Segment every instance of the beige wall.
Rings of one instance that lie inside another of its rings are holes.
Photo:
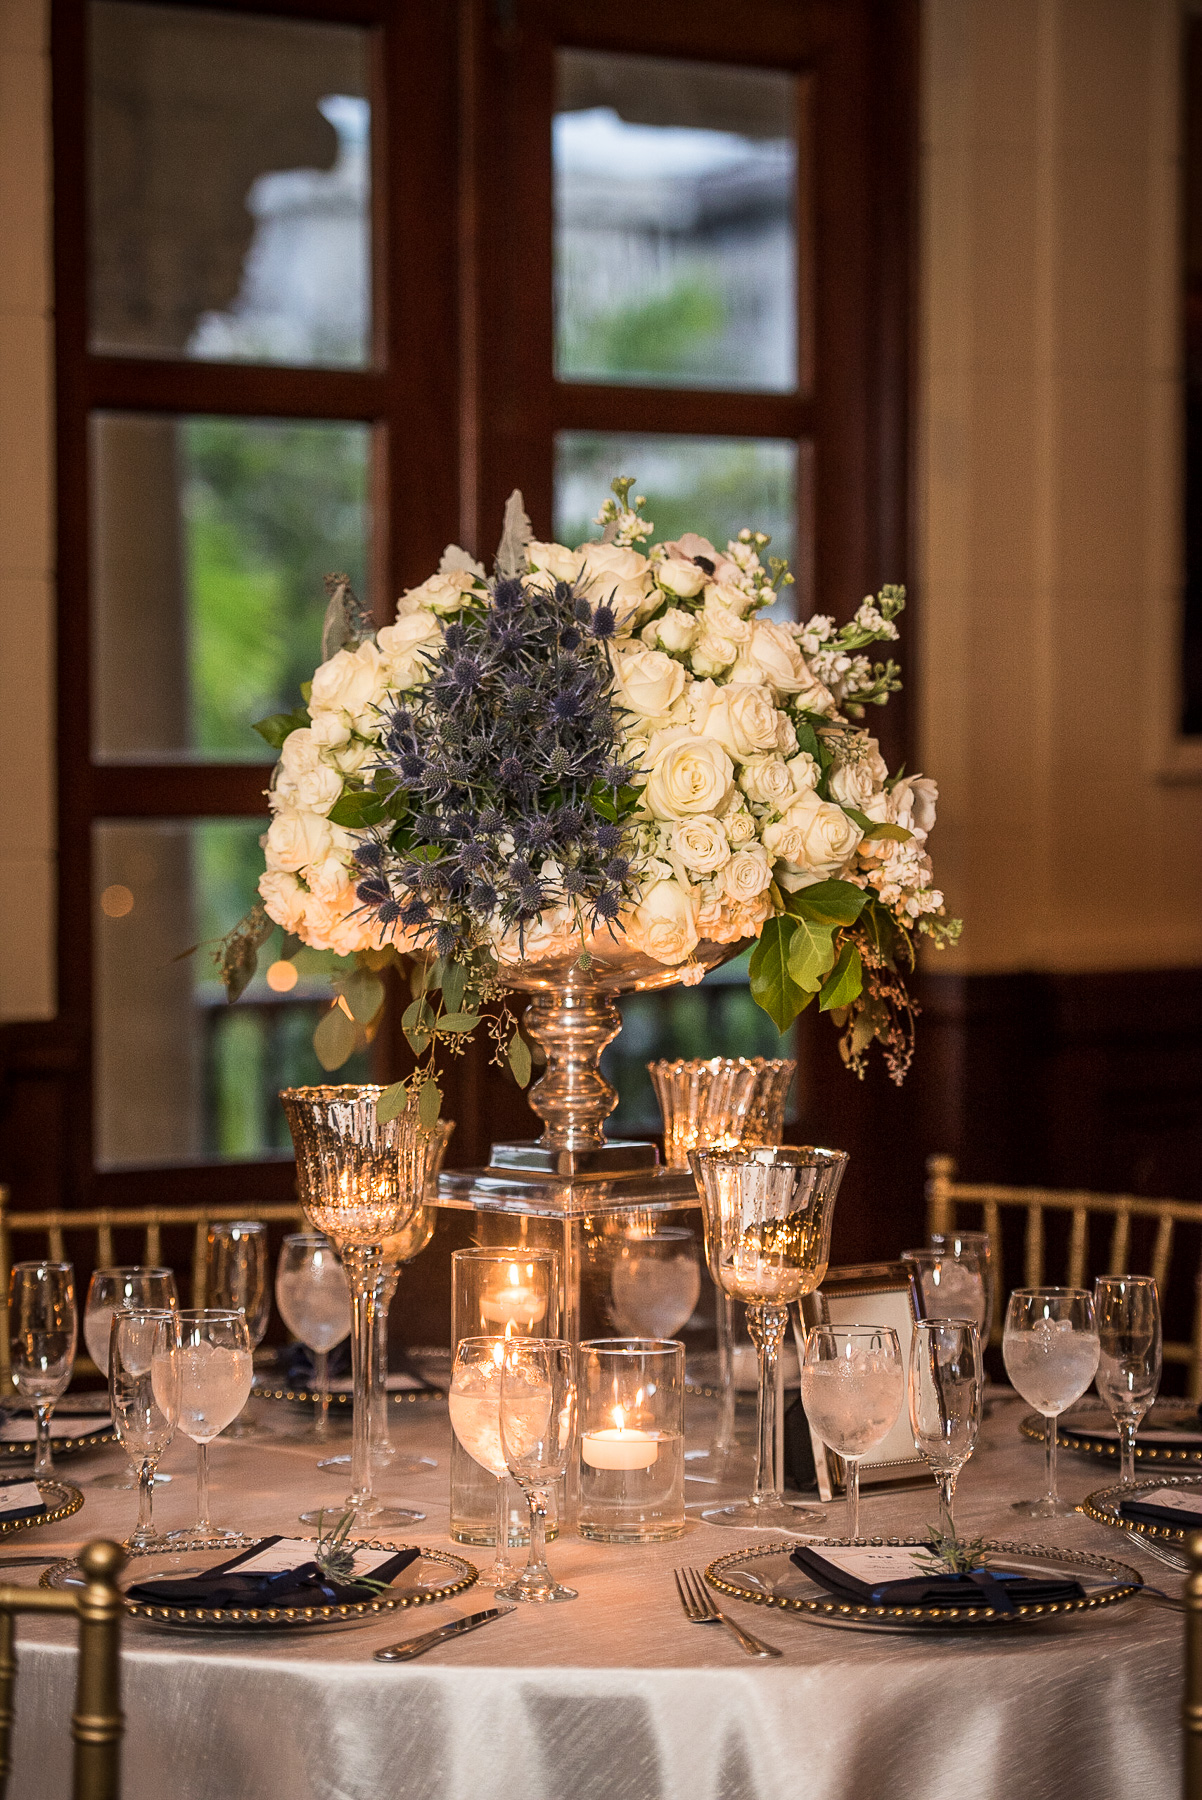
[[[1179,5],[1167,0],[925,0],[919,529],[922,645],[921,760],[940,780],[943,807],[932,849],[950,902],[967,919],[962,949],[935,966],[968,970],[1098,970],[1202,963],[1202,788],[1172,741],[1174,640],[1180,579],[1178,241]]]

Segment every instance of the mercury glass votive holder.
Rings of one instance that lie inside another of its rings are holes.
[[[578,1531],[582,1537],[608,1542],[647,1543],[680,1537],[684,1529],[684,1346],[676,1340],[641,1338],[585,1340],[579,1350],[580,1481]]]

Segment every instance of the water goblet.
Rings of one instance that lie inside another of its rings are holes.
[[[1120,1485],[1129,1487],[1135,1483],[1135,1446],[1138,1427],[1154,1400],[1159,1387],[1162,1359],[1161,1318],[1156,1280],[1149,1276],[1111,1275],[1095,1280],[1094,1305],[1100,1352],[1095,1386],[1115,1421],[1120,1441]]]
[[[267,1226],[261,1222],[248,1220],[210,1226],[207,1234],[204,1299],[207,1308],[239,1310],[246,1318],[252,1354],[264,1337],[270,1317],[271,1299]],[[237,1439],[253,1438],[263,1435],[255,1423],[240,1417],[232,1423],[228,1436]]]
[[[1086,1392],[1098,1369],[1100,1350],[1092,1297],[1083,1289],[1050,1287],[1013,1290],[1009,1302],[1003,1336],[1003,1358],[1010,1381],[1019,1394],[1045,1418],[1046,1493],[1040,1500],[1017,1502],[1012,1509],[1028,1517],[1045,1518],[1069,1515],[1076,1509],[1058,1499],[1056,1422],[1060,1413]]]
[[[526,1493],[530,1516],[528,1563],[519,1578],[495,1591],[498,1599],[544,1603],[566,1601],[577,1597],[577,1591],[555,1582],[547,1565],[545,1551],[546,1521],[553,1485],[566,1473],[574,1446],[576,1415],[576,1386],[573,1345],[563,1340],[510,1338],[505,1345],[501,1372],[499,1422],[501,1443],[508,1471]]]
[[[985,1230],[967,1230],[953,1229],[946,1232],[929,1232],[928,1237],[928,1248],[959,1258],[967,1251],[975,1253],[981,1272],[985,1289],[985,1319],[981,1329],[982,1353],[989,1347],[996,1310],[996,1285],[991,1234]]]
[[[314,1362],[313,1386],[319,1398],[312,1434],[315,1441],[324,1441],[329,1435],[328,1419],[330,1400],[328,1373],[328,1353],[349,1334],[351,1326],[350,1296],[344,1271],[332,1242],[322,1233],[294,1233],[285,1237],[278,1257],[275,1287],[277,1307],[285,1324],[296,1339],[313,1352]]]
[[[127,1266],[100,1268],[94,1271],[90,1281],[85,1306],[83,1329],[88,1352],[102,1375],[108,1378],[112,1318],[116,1311],[128,1308],[173,1309],[179,1304],[174,1273],[167,1267]],[[106,1472],[91,1478],[89,1486],[131,1492],[139,1486],[139,1468],[132,1457],[127,1457],[127,1468]],[[164,1485],[170,1481],[170,1475],[155,1475],[155,1479]]]
[[[153,1523],[153,1492],[158,1461],[175,1433],[179,1414],[179,1364],[176,1309],[137,1306],[113,1311],[110,1321],[110,1339],[106,1358],[112,1419],[120,1442],[132,1466],[138,1468],[138,1522],[126,1541],[127,1549],[154,1548],[165,1540]]]
[[[496,1478],[496,1553],[491,1570],[481,1571],[479,1579],[481,1586],[499,1588],[514,1574],[507,1555],[509,1529],[508,1470],[500,1432],[501,1381],[507,1340],[499,1336],[475,1336],[462,1339],[456,1349],[448,1394],[449,1418],[458,1441],[473,1460]]]
[[[197,1515],[195,1527],[167,1533],[171,1541],[199,1545],[217,1540],[241,1540],[241,1532],[214,1525],[209,1517],[208,1445],[238,1416],[249,1394],[252,1380],[252,1354],[248,1324],[242,1311],[231,1309],[179,1310],[178,1314],[178,1345],[175,1353],[179,1387],[178,1428],[197,1445]],[[151,1367],[155,1384],[171,1382],[171,1374],[162,1349]]]
[[[911,1338],[907,1386],[909,1418],[916,1449],[934,1473],[940,1494],[941,1525],[945,1535],[955,1537],[953,1502],[957,1476],[975,1448],[983,1411],[983,1372],[980,1331],[975,1321],[933,1319],[916,1321]]]
[[[890,1433],[900,1413],[905,1391],[905,1376],[897,1334],[892,1328],[864,1325],[840,1327],[819,1324],[809,1332],[801,1374],[801,1397],[807,1420],[822,1441],[846,1463],[847,1536],[853,1543],[859,1537],[859,1464],[862,1457]]]
[[[902,1258],[913,1270],[918,1292],[921,1317],[928,1319],[975,1319],[980,1333],[984,1334],[988,1311],[987,1288],[979,1251],[966,1245],[957,1250],[945,1249],[919,1249],[902,1251]]]
[[[707,1262],[719,1288],[746,1305],[749,1330],[759,1353],[758,1429],[755,1486],[749,1501],[704,1512],[707,1522],[742,1528],[801,1531],[824,1516],[819,1509],[785,1504],[776,1488],[776,1371],[790,1304],[818,1288],[826,1272],[834,1202],[848,1158],[844,1152],[811,1147],[768,1146],[749,1149],[691,1152],[690,1161],[703,1204]]]
[[[71,1378],[77,1338],[77,1317],[72,1264],[64,1262],[32,1262],[14,1263],[10,1274],[9,1321],[12,1378],[18,1395],[32,1404],[36,1425],[36,1449],[32,1479],[49,1479],[53,1473],[49,1424],[55,1403],[64,1394]]]

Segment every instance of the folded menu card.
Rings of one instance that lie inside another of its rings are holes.
[[[1121,1517],[1132,1520],[1172,1526],[1182,1530],[1202,1529],[1202,1488],[1186,1489],[1168,1486],[1142,1491],[1138,1498],[1122,1500],[1118,1509]]]
[[[987,1606],[1002,1612],[1013,1612],[1019,1604],[1044,1604],[1084,1597],[1084,1589],[1075,1579],[1053,1575],[1037,1578],[998,1568],[978,1568],[967,1574],[926,1574],[915,1560],[916,1546],[828,1546],[820,1550],[800,1544],[791,1553],[792,1562],[837,1598],[868,1604],[912,1606],[969,1607]]]
[[[0,1522],[32,1518],[45,1514],[48,1509],[35,1482],[26,1480],[0,1483]]]
[[[303,1606],[358,1603],[372,1599],[376,1590],[356,1580],[335,1580],[322,1571],[312,1557],[313,1541],[275,1537],[201,1574],[183,1578],[148,1579],[128,1589],[128,1598],[144,1603],[224,1608],[271,1606]],[[398,1551],[355,1549],[352,1575],[388,1584],[421,1554],[418,1547],[407,1547]]]

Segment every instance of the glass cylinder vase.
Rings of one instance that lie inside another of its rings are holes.
[[[580,1429],[578,1528],[580,1536],[608,1542],[655,1542],[677,1537],[684,1531],[684,1346],[676,1340],[630,1338],[587,1340],[580,1345],[578,1382]]]

